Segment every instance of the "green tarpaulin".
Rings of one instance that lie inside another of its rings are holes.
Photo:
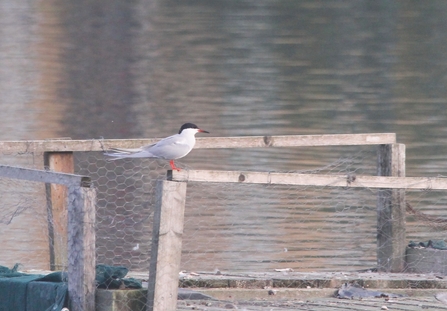
[[[67,298],[68,294],[67,281],[67,273],[63,272],[56,272],[46,275],[33,275],[17,272],[18,263],[11,269],[0,265],[0,311],[60,311],[63,307],[67,307]],[[99,288],[113,289],[124,288],[141,288],[141,281],[130,278],[123,278],[128,274],[128,269],[124,267],[117,267],[102,265],[96,265],[96,286]]]
[[[18,263],[11,269],[6,267],[0,266],[0,311],[58,311],[67,306],[67,296],[68,291],[67,282],[67,272],[56,272],[46,275],[32,274],[28,274],[17,272]],[[99,288],[116,289],[121,288],[141,288],[141,281],[130,278],[124,278],[129,270],[125,267],[115,267],[103,265],[96,265],[96,286]]]
[[[5,267],[0,266],[0,311],[15,311],[19,310],[28,311],[59,311],[66,305],[67,289],[67,284],[62,282],[46,282],[43,275],[31,275],[17,272],[17,264],[12,270]]]

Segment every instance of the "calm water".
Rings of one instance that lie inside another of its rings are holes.
[[[76,139],[160,137],[175,133],[183,122],[193,122],[217,136],[394,132],[407,149],[407,176],[447,176],[447,112],[447,54],[447,3],[443,1],[200,1],[131,1],[3,0],[0,4],[0,140],[11,140],[68,137]],[[370,191],[344,193],[325,189],[276,189],[257,187],[236,190],[233,186],[191,185],[187,209],[184,269],[259,270],[291,266],[298,270],[359,268],[374,266],[375,195]],[[368,148],[296,148],[271,150],[197,150],[181,161],[184,166],[196,169],[287,171],[317,171],[326,166],[333,173],[352,171],[374,174],[375,150]],[[413,204],[422,210],[441,216],[445,201],[441,195],[423,192],[411,195]],[[31,219],[22,217],[27,229],[18,229],[18,221],[4,229],[14,249],[14,240],[25,241],[46,227],[33,228]],[[148,242],[133,236],[134,241],[119,242],[120,233],[114,241],[103,238],[105,258],[118,257],[117,253],[107,253],[109,243],[121,248],[119,256],[127,257],[127,248]],[[409,239],[444,238],[446,232],[436,232],[409,220]],[[100,154],[79,159],[79,171],[94,174],[103,163]],[[112,226],[118,213],[125,223],[128,208],[111,212],[108,203],[103,203],[104,227]],[[8,155],[0,159],[4,163],[37,167],[39,158],[20,159]],[[143,201],[153,191],[140,183],[161,173],[140,178],[139,191],[130,197]],[[137,266],[146,264],[147,247],[142,245],[139,251]],[[142,204],[142,219],[131,218],[140,225],[152,213]],[[148,163],[126,163],[139,169]],[[5,263],[27,260],[7,258]],[[139,227],[142,237],[148,231]]]

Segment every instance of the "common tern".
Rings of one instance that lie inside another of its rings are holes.
[[[180,168],[175,167],[174,160],[184,157],[191,151],[195,144],[195,134],[200,132],[205,133],[210,133],[199,128],[194,124],[190,123],[184,123],[177,134],[167,137],[154,144],[149,145],[133,149],[129,149],[113,148],[106,152],[105,155],[117,158],[158,158],[168,160],[172,169],[180,172]]]

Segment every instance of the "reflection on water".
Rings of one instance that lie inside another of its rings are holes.
[[[194,122],[217,136],[397,132],[398,141],[407,145],[407,176],[447,176],[446,149],[446,53],[446,5],[444,1],[421,2],[415,1],[376,2],[372,1],[185,1],[167,0],[74,2],[65,0],[45,0],[37,2],[5,0],[0,5],[0,102],[3,119],[0,123],[0,139],[6,140],[66,137],[87,139],[103,137],[109,138],[161,137],[175,133],[183,122]],[[228,186],[213,186],[203,194],[198,193],[209,186],[192,185],[191,196],[202,203],[188,205],[186,229],[192,240],[185,241],[184,268],[193,269],[204,259],[220,269],[244,262],[259,270],[292,263],[305,269],[332,269],[319,259],[334,256],[351,259],[336,264],[354,267],[374,265],[375,194],[339,193],[340,202],[333,201],[333,195],[313,189],[309,197],[318,200],[318,208],[305,211],[306,219],[301,219],[302,207],[309,198],[300,189],[297,203],[289,193],[286,200],[271,194],[269,204],[246,200],[242,205],[230,194],[232,201],[226,201],[228,194],[238,190]],[[196,150],[180,161],[185,166],[196,169],[284,171],[316,171],[328,165],[337,165],[339,159],[357,158],[358,148],[327,148],[319,147],[265,150]],[[424,192],[410,195],[419,209],[438,215],[445,201],[435,194]],[[408,239],[443,238],[442,233],[429,232],[409,218]],[[114,210],[111,203],[103,201],[104,227],[115,225],[109,218],[126,216],[126,208]],[[87,170],[101,181],[99,169],[104,163],[88,157],[78,167],[79,171]],[[367,155],[361,156],[363,173],[375,174],[375,151],[367,148]],[[150,186],[137,183],[137,192],[128,195],[137,205],[151,195]],[[126,258],[127,247],[137,241],[108,241],[106,232],[98,238],[105,245],[117,243]],[[130,216],[131,221],[140,222],[151,214],[150,207],[141,206],[141,218]],[[271,190],[254,187],[244,191],[254,197]],[[142,243],[149,243],[143,236],[151,230],[141,225],[138,230]],[[336,240],[322,240],[322,236],[336,236],[339,231],[344,235]],[[350,167],[335,168],[334,173],[357,169]],[[147,251],[137,261],[147,264]],[[102,185],[106,193],[112,183]],[[131,176],[140,182],[145,178]],[[125,175],[127,170],[114,172]],[[349,202],[352,196],[359,202]],[[41,166],[36,162],[27,166]]]
[[[292,268],[298,271],[305,271],[364,268],[375,264],[375,225],[374,196],[364,191],[343,191],[328,188],[324,189],[312,187],[288,187],[249,185],[200,185],[191,185],[188,190],[191,198],[187,207],[187,217],[183,256],[184,266],[194,270],[212,270],[216,268],[223,270],[259,270],[263,271],[278,268]],[[208,197],[211,192],[214,199]],[[196,203],[198,199],[201,204]]]

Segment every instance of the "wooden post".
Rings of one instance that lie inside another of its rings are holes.
[[[377,206],[377,265],[378,271],[389,272],[403,272],[405,260],[406,233],[405,222],[405,190],[397,189],[382,189],[378,191]],[[405,145],[401,144],[390,144],[388,145],[380,145],[378,153],[378,176],[392,176],[405,177]]]
[[[50,265],[50,270],[62,270],[66,268],[67,260],[67,199],[67,188],[65,185],[57,184],[51,184],[47,183],[45,186],[46,190],[47,202],[48,226],[49,233]],[[74,174],[74,167],[73,152],[44,152],[44,166],[52,171]]]
[[[186,183],[161,180],[156,184],[156,205],[154,215],[154,222],[148,288],[148,311],[175,311],[177,304],[178,287],[182,244],[182,238],[184,222],[184,211],[186,195]]]
[[[70,310],[75,311],[95,311],[95,265],[95,214],[96,192],[94,188],[81,187],[77,186],[69,186],[68,230],[68,248],[69,252],[68,257],[68,288],[69,294]]]

